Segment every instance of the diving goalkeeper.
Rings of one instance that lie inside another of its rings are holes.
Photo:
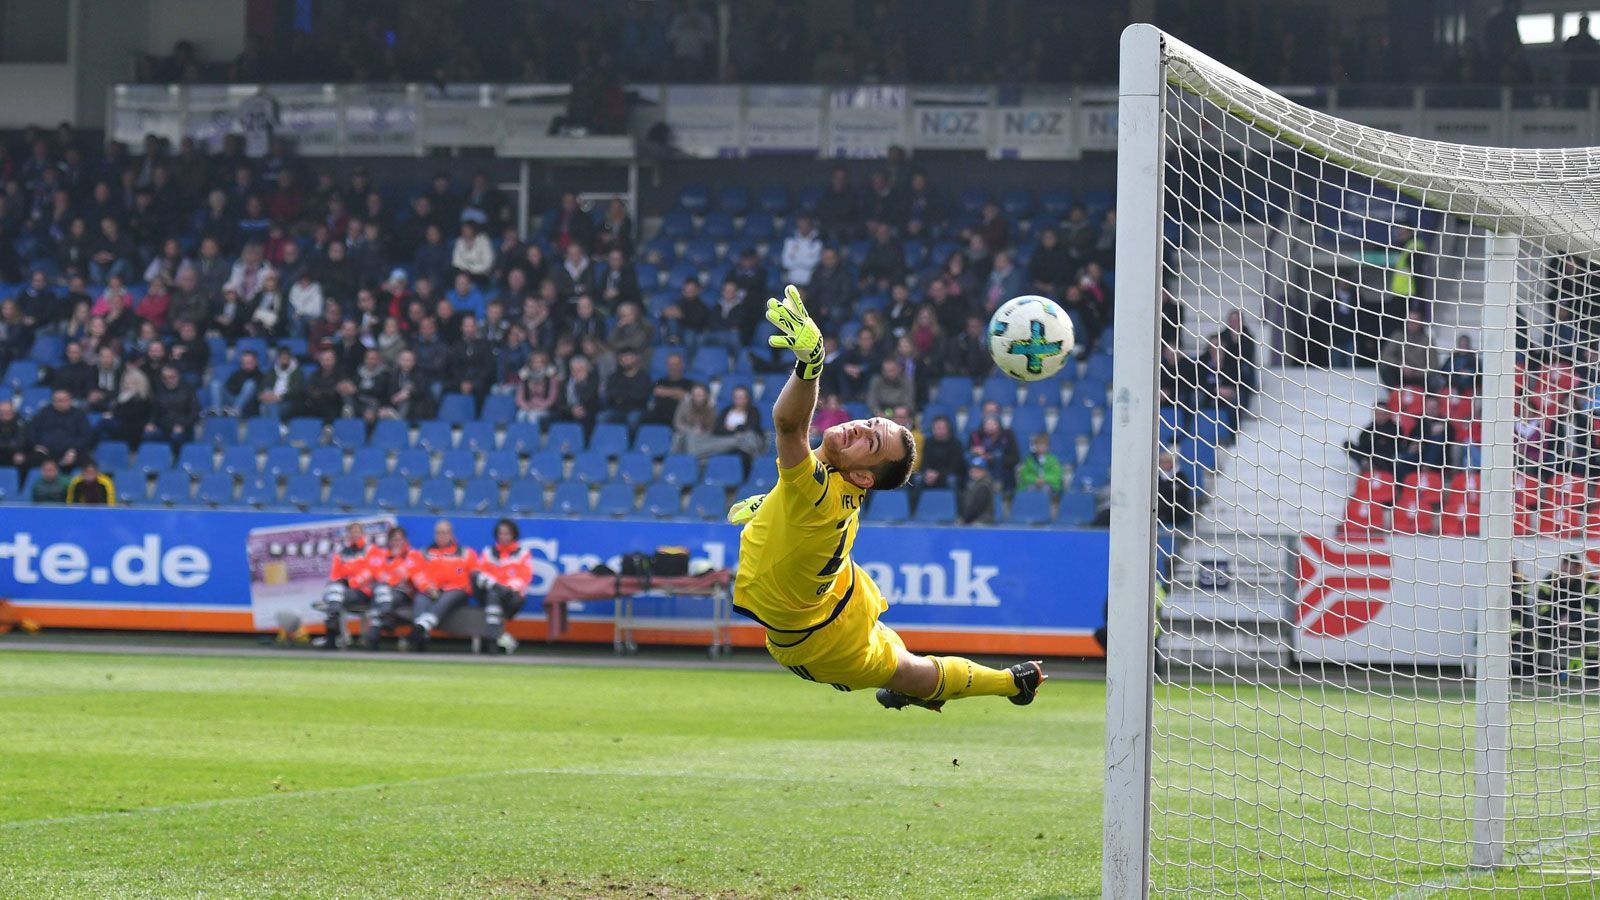
[[[824,356],[822,335],[807,313],[797,288],[788,286],[784,300],[768,300],[766,316],[782,333],[769,339],[770,346],[792,350],[797,359],[796,369],[781,391],[771,414],[777,442],[779,481],[771,492],[742,500],[729,511],[729,522],[743,526],[738,572],[734,588],[734,610],[764,626],[769,653],[798,676],[846,691],[877,687],[877,702],[892,710],[914,705],[937,711],[949,700],[972,696],[1003,696],[1022,706],[1032,702],[1045,676],[1037,660],[998,671],[959,657],[918,656],[907,651],[898,634],[877,620],[888,604],[871,577],[850,558],[867,490],[893,490],[904,485],[913,467],[915,446],[909,429],[882,418],[852,421],[826,429],[815,453],[810,448],[810,432]]]

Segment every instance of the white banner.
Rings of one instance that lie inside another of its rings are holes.
[[[1585,146],[1592,143],[1590,114],[1584,109],[1528,109],[1515,111],[1510,118],[1510,134],[1506,135],[1508,145],[1523,148],[1551,148]]]
[[[886,156],[890,145],[906,144],[906,88],[898,86],[867,86],[833,89],[830,98],[829,118],[824,152],[826,156],[838,158],[880,158]]]
[[[1046,106],[1025,106],[1003,107],[996,110],[995,139],[991,155],[996,158],[1017,159],[1071,159],[1080,151],[1072,139],[1073,106],[1063,104]]]
[[[1505,140],[1502,131],[1503,114],[1498,110],[1471,110],[1429,109],[1422,113],[1422,132],[1407,132],[1425,138],[1447,142],[1479,146],[1504,146]]]
[[[273,85],[269,94],[276,103],[277,121],[276,130],[293,142],[296,153],[307,155],[336,155],[340,150],[340,130],[339,120],[341,104],[335,87],[330,85]]]
[[[982,150],[990,145],[991,112],[987,107],[973,106],[917,105],[913,107],[911,142],[917,149],[941,149]]]
[[[1097,151],[1114,152],[1117,148],[1117,123],[1118,111],[1117,100],[1078,103],[1076,110],[1075,132],[1073,136],[1080,151]]]
[[[711,158],[739,156],[741,150],[741,113],[740,87],[732,86],[691,86],[668,86],[665,103],[666,120],[672,131],[675,146],[685,154],[696,157]]]
[[[752,155],[765,154],[816,154],[821,144],[823,89],[816,86],[752,86],[747,88],[744,138],[746,152]]]
[[[112,109],[113,113],[108,119],[110,138],[127,144],[131,147],[139,146],[146,134],[156,134],[176,145],[184,134],[183,98],[178,87],[162,85],[119,85],[114,89]]]
[[[486,84],[449,84],[442,87],[429,85],[423,98],[421,131],[423,145],[431,147],[492,147],[498,144],[501,134],[502,110],[497,86]]]
[[[1386,541],[1346,545],[1322,537],[1301,537],[1294,619],[1296,655],[1299,659],[1330,662],[1465,665],[1473,660],[1485,596],[1483,577],[1487,541],[1481,538],[1393,537]]]
[[[352,87],[345,92],[345,133],[344,154],[358,156],[401,155],[420,155],[421,149],[418,139],[418,106],[412,89],[405,85]]]

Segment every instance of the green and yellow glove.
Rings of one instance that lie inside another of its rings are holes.
[[[768,299],[766,317],[782,334],[769,337],[769,345],[774,348],[790,349],[797,358],[796,373],[802,380],[815,380],[822,373],[824,356],[823,338],[820,331],[806,311],[798,289],[792,284],[785,288],[784,300]]]
[[[727,514],[727,520],[729,524],[742,526],[753,518],[767,495],[764,493],[741,499],[730,508]]]

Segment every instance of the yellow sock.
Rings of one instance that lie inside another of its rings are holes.
[[[974,696],[1013,696],[1019,692],[1010,671],[993,669],[976,663],[966,658],[948,657],[928,657],[940,669],[938,686],[933,695],[924,699],[935,701],[945,701]]]

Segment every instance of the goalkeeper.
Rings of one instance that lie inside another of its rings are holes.
[[[769,653],[798,676],[846,691],[877,687],[877,702],[892,710],[914,705],[938,711],[948,700],[971,696],[1005,696],[1018,705],[1030,704],[1045,676],[1038,662],[1025,662],[1000,671],[957,657],[930,657],[910,654],[897,634],[878,620],[888,604],[870,576],[852,561],[851,553],[867,491],[903,487],[914,464],[915,448],[909,429],[882,418],[851,421],[826,429],[815,453],[810,446],[810,432],[824,356],[822,335],[807,313],[796,287],[787,287],[784,300],[768,300],[766,316],[782,333],[769,339],[772,347],[792,350],[798,365],[778,396],[772,415],[777,445],[778,482],[771,492],[742,500],[729,512],[729,521],[743,527],[733,609],[765,627]]]

